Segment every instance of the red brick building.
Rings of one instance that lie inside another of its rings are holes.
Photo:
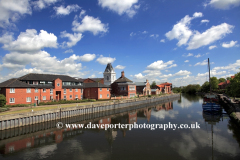
[[[0,94],[6,95],[5,96],[7,101],[7,105],[22,104],[30,104],[42,102],[46,101],[59,100],[64,100],[62,99],[69,100],[82,99],[83,97],[83,91],[84,91],[82,82],[76,79],[69,76],[64,75],[60,75],[42,74],[31,73],[26,75],[19,78],[14,78],[1,83],[0,84]]]
[[[157,85],[153,88],[158,89],[159,89],[160,93],[168,93],[166,94],[172,93],[172,83],[164,82],[166,83],[162,83],[158,85]]]
[[[148,80],[145,81],[147,82],[135,82],[136,86],[137,94],[144,95],[151,95],[151,91],[150,84]]]
[[[102,84],[104,84],[104,78],[86,78],[88,79],[83,79],[83,83],[94,83],[98,82]]]
[[[111,84],[111,92],[113,95],[111,96],[128,96],[129,98],[137,96],[136,95],[136,84],[132,81],[125,77],[124,71],[121,72],[121,77],[119,78]]]
[[[109,99],[111,98],[110,87],[110,86],[105,85],[101,83],[96,82],[94,83],[84,83],[84,92],[83,94],[84,98],[91,99],[97,99],[95,100],[102,99]]]

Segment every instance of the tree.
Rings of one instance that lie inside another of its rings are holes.
[[[212,77],[210,78],[211,82],[211,89],[218,89],[218,86],[219,82],[217,78],[216,77]]]
[[[202,92],[209,92],[210,90],[209,82],[207,80],[201,87]]]
[[[229,80],[232,78],[230,77],[225,78],[228,80]]]
[[[153,88],[156,86],[156,82],[154,81],[153,81],[150,87]]]
[[[239,97],[240,95],[240,72],[238,72],[233,79],[230,79],[230,84],[227,88],[227,92],[230,96]]]
[[[220,78],[218,79],[219,83],[224,82],[227,80],[224,78]]]
[[[6,105],[6,101],[7,103],[6,98],[3,94],[0,94],[0,107],[4,107],[2,106]]]
[[[191,85],[191,84],[187,86],[182,89],[183,92],[185,93],[194,94],[199,91],[200,91],[201,87],[198,83],[198,85]]]

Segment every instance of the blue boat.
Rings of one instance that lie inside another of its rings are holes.
[[[218,104],[214,102],[204,102],[202,105],[203,111],[210,112],[218,112],[222,110],[221,106]]]

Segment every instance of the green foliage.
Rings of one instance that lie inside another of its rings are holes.
[[[151,97],[151,95],[148,95],[148,97]]]
[[[201,87],[199,84],[195,85],[191,85],[191,84],[187,86],[182,89],[182,92],[190,94],[194,94],[199,91],[200,91]]]
[[[5,106],[7,101],[6,102],[6,97],[2,94],[0,94],[0,107],[1,107]]]
[[[227,80],[224,78],[220,78],[218,79],[219,83],[224,82]]]
[[[4,112],[9,110],[9,108],[7,107],[2,107],[1,109],[0,107],[0,112]]]
[[[230,79],[230,84],[227,88],[227,94],[230,96],[236,97],[240,97],[240,73],[239,71],[236,75],[235,73],[235,78],[231,79],[233,78]]]
[[[156,82],[154,80],[150,86],[150,88],[154,88],[156,86]]]
[[[218,77],[212,77],[210,78],[211,82],[211,88],[214,89],[218,89],[218,86],[219,82],[217,78]]]
[[[207,92],[206,93],[210,91],[210,89],[209,82],[207,80],[201,87],[201,91],[203,92]]]
[[[13,107],[28,107],[32,105],[30,104],[17,104],[15,105],[5,105],[5,107],[10,107],[8,108]]]
[[[90,102],[94,102],[97,100],[93,99],[86,99],[82,100],[62,100],[58,101],[46,102],[41,102],[40,101],[39,106],[44,105],[49,105],[60,104],[64,104],[77,103]]]
[[[173,91],[173,93],[181,93],[181,91],[182,91],[180,87],[176,87],[172,89]]]

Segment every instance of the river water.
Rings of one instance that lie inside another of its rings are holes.
[[[26,160],[51,159],[55,160],[66,159],[90,160],[95,159],[101,160],[108,159],[173,159],[207,159],[215,159],[220,160],[233,159],[240,160],[240,130],[230,118],[225,114],[209,115],[202,112],[202,104],[203,100],[200,96],[182,95],[180,100],[159,104],[150,104],[146,107],[134,109],[130,111],[119,113],[114,115],[101,117],[83,121],[78,123],[93,124],[145,124],[176,124],[180,127],[180,124],[199,124],[200,128],[170,129],[159,128],[154,130],[148,129],[136,129],[122,128],[103,130],[105,129],[58,129],[54,127],[47,129],[39,129],[37,125],[33,125],[28,127],[8,130],[0,132],[0,159],[9,160],[15,160],[19,159]],[[54,121],[52,127],[57,123]]]

